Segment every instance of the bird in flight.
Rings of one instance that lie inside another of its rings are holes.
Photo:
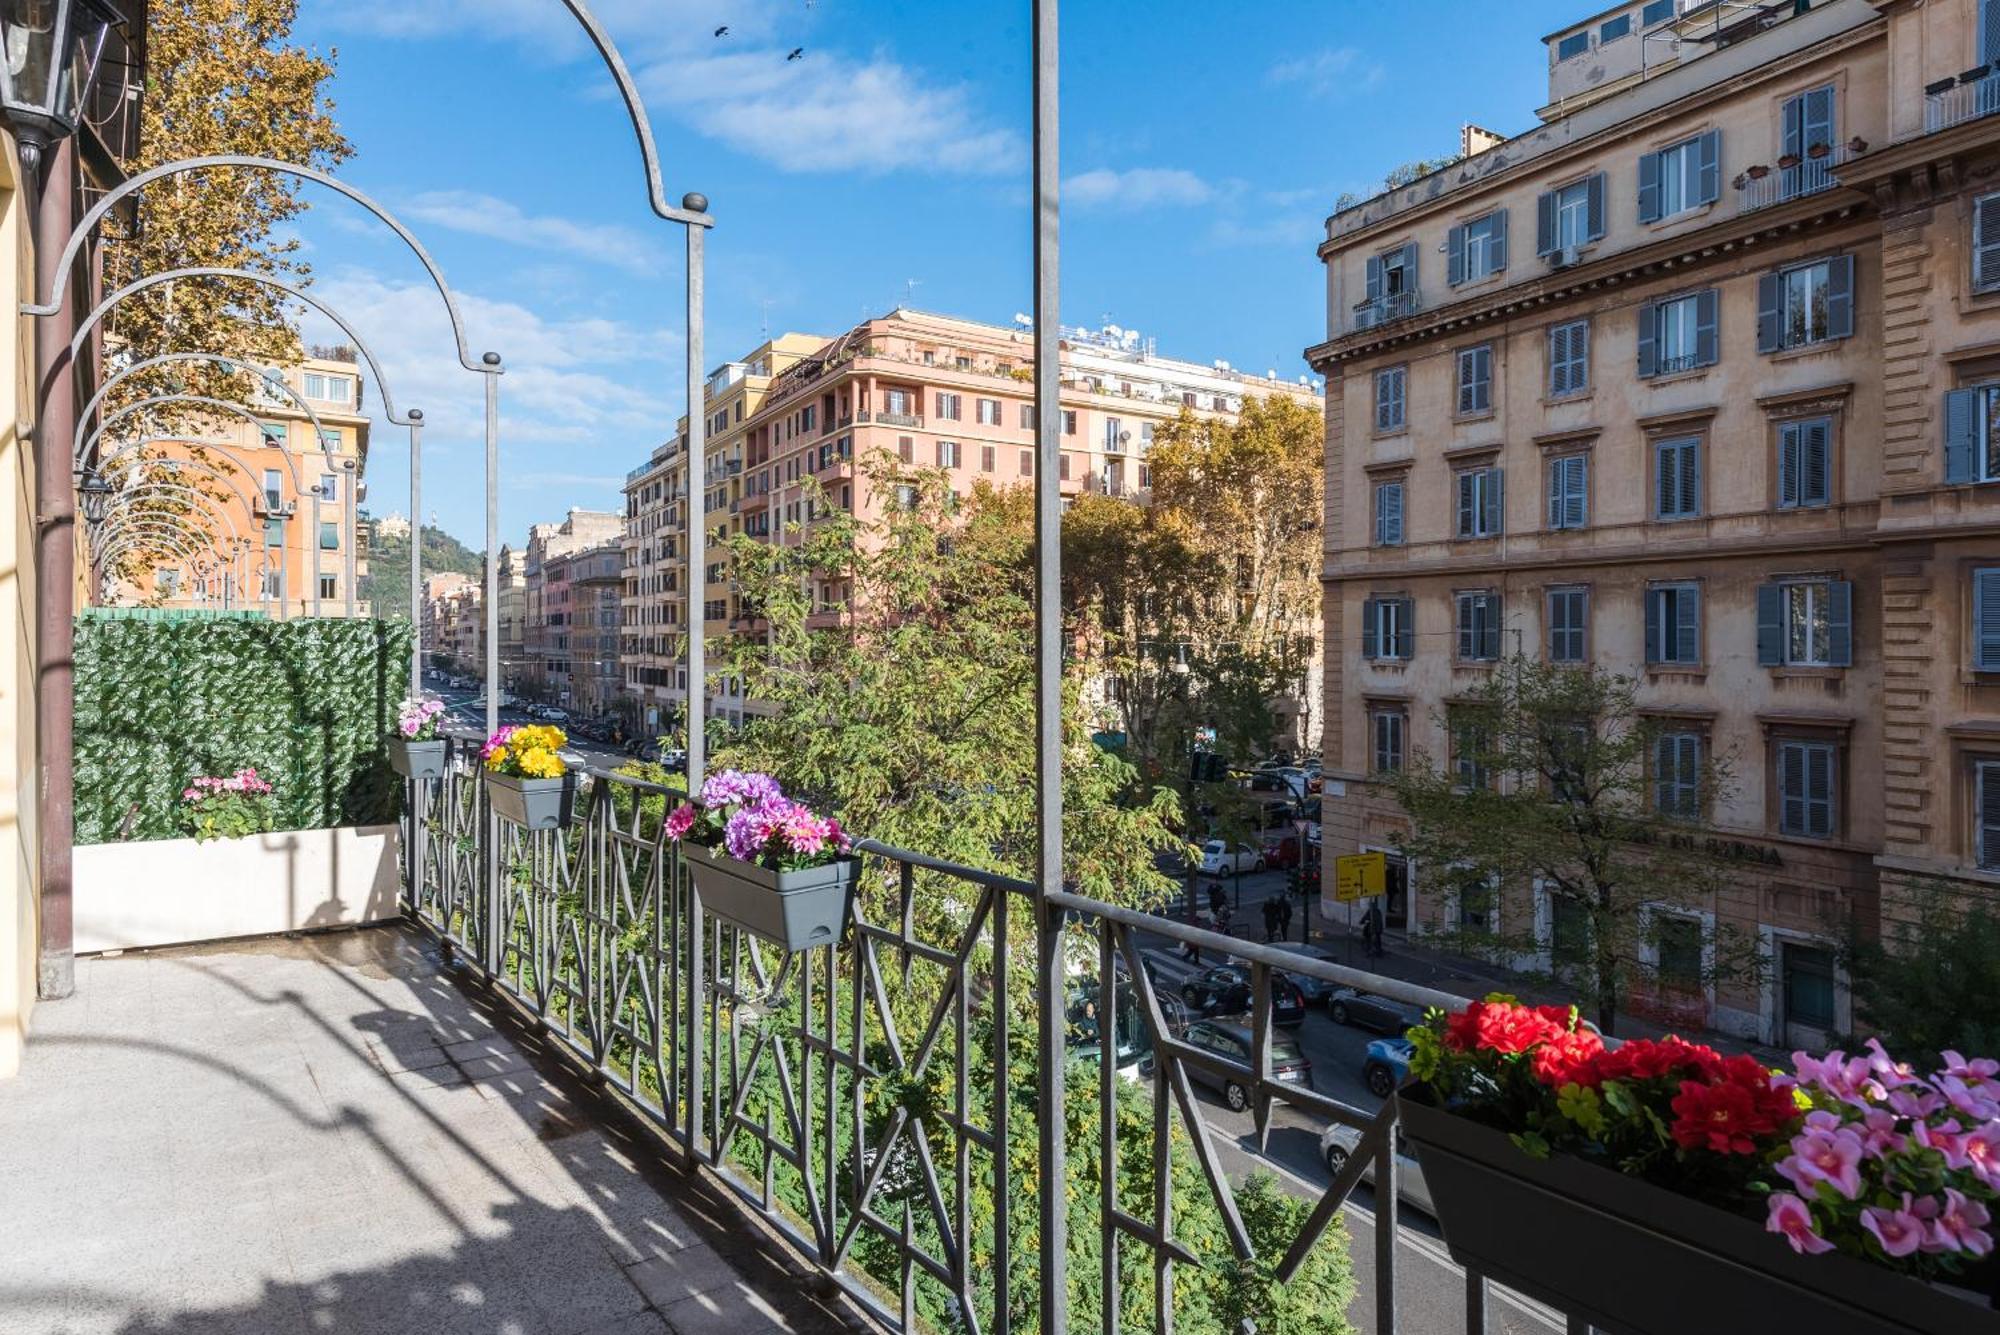
[[[786,57],[786,61],[795,61],[801,59],[804,53],[803,46],[792,50]]]
[[[713,36],[719,38],[725,36],[729,33],[729,28],[726,24],[718,27],[714,31]]]

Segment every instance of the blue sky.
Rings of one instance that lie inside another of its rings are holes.
[[[1546,88],[1542,35],[1590,7],[1526,0],[1501,6],[1446,0],[1220,3],[1071,0],[1063,10],[1063,323],[1118,323],[1154,337],[1162,353],[1295,377],[1324,324],[1323,289],[1314,246],[1332,202],[1344,189],[1367,193],[1397,162],[1451,152],[1465,120],[1511,134],[1527,128]],[[719,225],[709,234],[707,348],[710,365],[753,347],[766,329],[835,333],[901,303],[1003,323],[1029,303],[1027,3],[1020,0],[605,0],[594,6],[634,67],[656,125],[669,193],[707,192]],[[650,213],[635,144],[605,74],[559,0],[304,0],[297,39],[338,53],[337,114],[358,151],[340,174],[385,202],[427,243],[462,299],[473,350],[502,353],[503,542],[575,505],[616,508],[620,480],[668,431],[682,409],[683,234]],[[476,547],[484,527],[480,377],[457,368],[440,302],[401,243],[351,206],[329,195],[299,223],[317,289],[375,345],[399,405],[425,409],[426,512]],[[372,513],[407,510],[407,438],[378,421],[369,472]],[[1466,55],[1440,59],[1443,32],[1459,32]]]

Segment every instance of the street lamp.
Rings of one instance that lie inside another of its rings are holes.
[[[0,0],[0,108],[14,129],[25,164],[33,170],[47,145],[74,134],[83,100],[92,80],[114,15],[98,0]]]
[[[100,473],[93,471],[85,475],[78,485],[78,493],[83,515],[87,522],[93,526],[103,523],[115,490]]]

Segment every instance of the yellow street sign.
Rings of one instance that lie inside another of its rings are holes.
[[[1335,901],[1351,903],[1361,899],[1386,895],[1386,853],[1377,852],[1340,856],[1336,858]]]

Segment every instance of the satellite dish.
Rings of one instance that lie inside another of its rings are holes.
[[[1013,315],[1013,322],[1018,325],[1024,327],[1032,327],[1034,322],[1032,316],[1018,312]]]

